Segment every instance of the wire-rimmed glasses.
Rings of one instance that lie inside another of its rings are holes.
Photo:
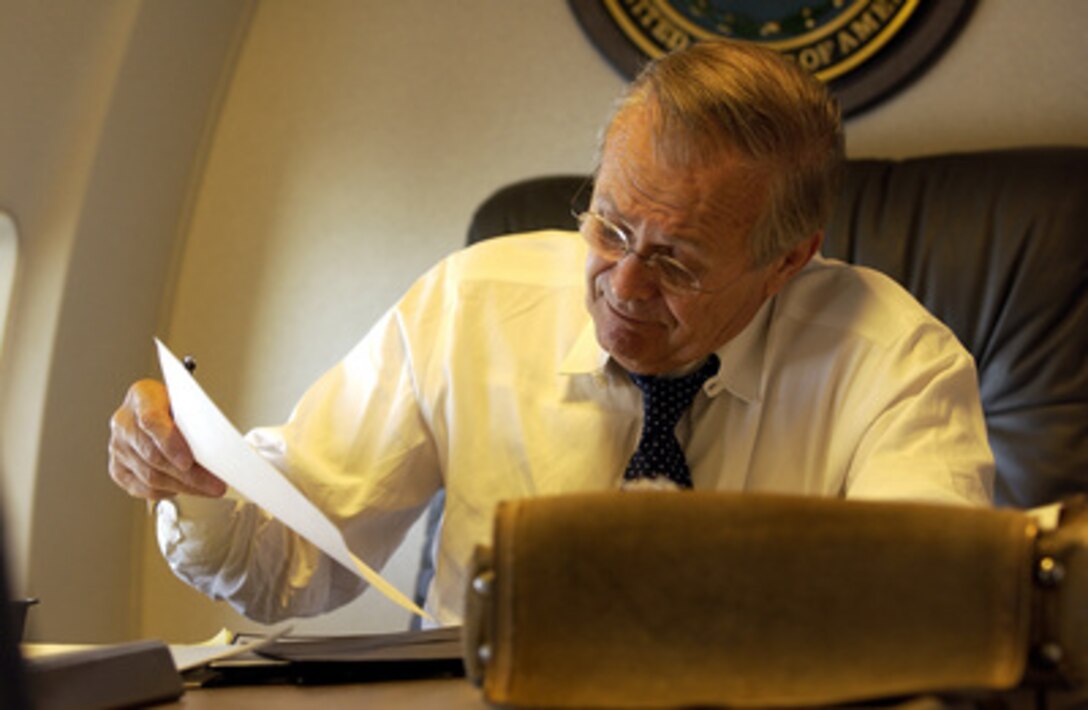
[[[639,253],[632,247],[630,237],[618,226],[599,213],[589,210],[575,214],[582,236],[596,255],[610,262],[618,262],[629,255],[636,257],[652,270],[663,288],[674,293],[708,292],[694,273],[678,260],[668,255],[655,252],[645,256]]]

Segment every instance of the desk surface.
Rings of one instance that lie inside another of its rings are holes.
[[[463,678],[376,682],[359,684],[307,686],[280,685],[244,686],[189,690],[175,702],[155,707],[189,710],[237,709],[272,710],[279,708],[309,708],[370,707],[374,708],[403,707],[424,710],[456,710],[489,708],[479,689]]]
[[[404,707],[422,710],[477,710],[490,708],[483,698],[480,690],[463,678],[447,678],[332,685],[268,685],[227,687],[189,690],[177,701],[155,707],[188,710],[276,710],[280,708],[322,708],[358,707],[369,708]],[[889,705],[885,703],[875,706],[883,710],[973,710],[979,706],[970,700],[951,701],[928,697],[920,697]],[[1086,690],[1071,694],[1051,694],[1046,705],[1054,710],[1080,710],[1088,706]],[[1025,691],[1017,691],[1000,696],[1001,707],[1017,710],[1037,709],[1035,694]],[[850,707],[859,710],[870,706],[858,704]]]

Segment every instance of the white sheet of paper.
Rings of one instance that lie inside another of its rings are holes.
[[[156,337],[161,370],[169,393],[172,411],[175,421],[187,440],[197,462],[214,473],[234,489],[319,548],[346,568],[354,571],[373,587],[402,607],[429,620],[430,616],[380,575],[351,552],[337,527],[280,472],[253,449],[207,395],[174,354]]]
[[[216,636],[204,642],[195,644],[170,644],[169,649],[177,671],[181,673],[219,661],[228,660],[257,650],[278,640],[291,631],[293,627],[287,626],[264,637],[243,643],[231,643],[233,635],[224,628]]]

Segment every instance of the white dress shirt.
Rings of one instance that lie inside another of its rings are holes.
[[[584,302],[584,244],[576,233],[545,232],[487,241],[447,258],[419,280],[342,361],[311,386],[284,426],[251,431],[249,441],[339,525],[354,552],[374,567],[383,565],[435,492],[444,485],[448,494],[427,608],[443,624],[460,622],[467,567],[475,545],[490,542],[493,509],[501,499],[617,488],[639,437],[642,416],[641,393],[598,345]],[[750,491],[978,504],[990,502],[993,472],[972,359],[949,331],[891,279],[870,270],[817,257],[761,309],[745,331],[718,350],[722,368],[706,383],[677,428],[697,490]],[[162,550],[178,576],[259,621],[321,613],[347,602],[363,589],[358,579],[247,503],[186,497],[160,508],[158,531]]]

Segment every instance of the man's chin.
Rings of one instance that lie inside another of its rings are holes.
[[[655,340],[645,334],[639,333],[627,328],[612,328],[603,330],[599,328],[597,333],[598,341],[602,348],[610,354],[613,359],[627,371],[642,374],[652,374],[657,369],[654,365],[658,359],[655,355],[654,348],[662,344],[660,340]]]
[[[655,365],[660,367],[662,356],[667,354],[661,351],[667,346],[668,332],[660,323],[634,319],[618,314],[607,303],[599,302],[590,311],[593,317],[598,343],[606,351],[626,370],[642,374],[652,374]]]

